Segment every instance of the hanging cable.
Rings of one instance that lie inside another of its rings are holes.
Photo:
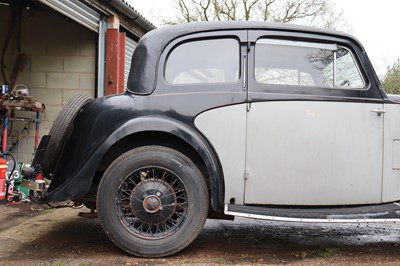
[[[1,73],[5,84],[9,84],[8,81],[5,70],[6,67],[5,62],[5,55],[12,36],[16,22],[15,24],[16,17],[14,13],[14,9],[12,6],[10,10],[11,12],[11,22],[5,40],[4,38],[4,43],[1,55],[0,66]]]
[[[13,34],[17,34],[17,50],[19,55],[21,51],[20,39],[21,41],[21,37],[22,13],[22,5],[21,7],[22,2],[16,2],[17,4],[14,3],[10,5],[11,19],[9,29],[5,38],[0,60],[0,69],[3,79],[4,84],[9,84],[10,80],[9,81],[6,74],[6,70],[5,57],[8,47],[13,36]]]
[[[9,153],[6,153],[6,155],[11,157],[13,160],[13,167],[11,172],[10,173],[10,178],[9,176],[10,180],[11,180],[11,179],[16,167],[16,161],[13,155]]]

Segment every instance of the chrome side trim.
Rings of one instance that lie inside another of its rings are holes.
[[[229,211],[227,203],[225,205],[224,210],[224,214],[229,215],[240,217],[256,219],[285,222],[289,222],[312,223],[374,223],[391,222],[393,223],[400,222],[400,218],[380,219],[321,219],[305,218],[283,217],[263,215],[244,213]]]

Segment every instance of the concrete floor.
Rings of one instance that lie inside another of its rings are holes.
[[[272,222],[240,218],[233,221],[208,220],[203,231],[193,244],[178,254],[164,259],[143,259],[130,256],[119,249],[107,238],[97,219],[89,219],[78,217],[79,210],[69,208],[61,209],[45,210],[35,205],[22,204],[13,206],[0,205],[0,265],[168,265],[263,265],[268,264],[279,265],[283,264],[300,265],[400,265],[400,223],[370,224],[309,224]]]

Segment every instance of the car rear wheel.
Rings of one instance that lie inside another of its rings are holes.
[[[97,196],[97,209],[100,222],[105,232],[114,243],[125,251],[136,256],[147,257],[162,257],[176,253],[188,246],[198,235],[202,229],[208,213],[209,199],[207,185],[199,169],[184,155],[172,149],[158,146],[146,146],[131,150],[117,158],[106,171],[99,185]]]

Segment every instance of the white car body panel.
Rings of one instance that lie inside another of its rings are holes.
[[[245,104],[218,108],[202,113],[196,118],[195,125],[210,141],[217,153],[224,171],[225,183],[225,202],[229,203],[233,197],[236,204],[311,205],[340,205],[381,203],[382,199],[395,198],[397,194],[388,190],[397,180],[393,178],[385,179],[388,192],[382,190],[383,115],[378,115],[370,110],[382,109],[383,105],[379,104],[334,102],[294,101],[268,102],[253,103],[248,113]],[[381,192],[390,193],[383,197]]]
[[[246,104],[240,104],[238,105],[223,107],[205,112],[196,117],[195,124],[198,129],[208,138],[214,149],[215,149],[220,161],[223,169],[225,180],[225,203],[229,203],[234,198],[236,204],[243,204],[244,190],[244,184],[246,145]]]
[[[387,112],[383,115],[384,119],[384,143],[383,166],[383,174],[382,197],[382,201],[385,202],[395,201],[400,199],[400,105],[396,104],[384,104],[384,110]]]
[[[305,101],[284,101],[282,102],[271,102],[253,103],[248,114],[247,155],[247,168],[248,176],[245,187],[245,204],[310,205],[344,205],[381,203],[382,173],[382,161],[383,117],[370,111],[382,108],[382,104]]]

